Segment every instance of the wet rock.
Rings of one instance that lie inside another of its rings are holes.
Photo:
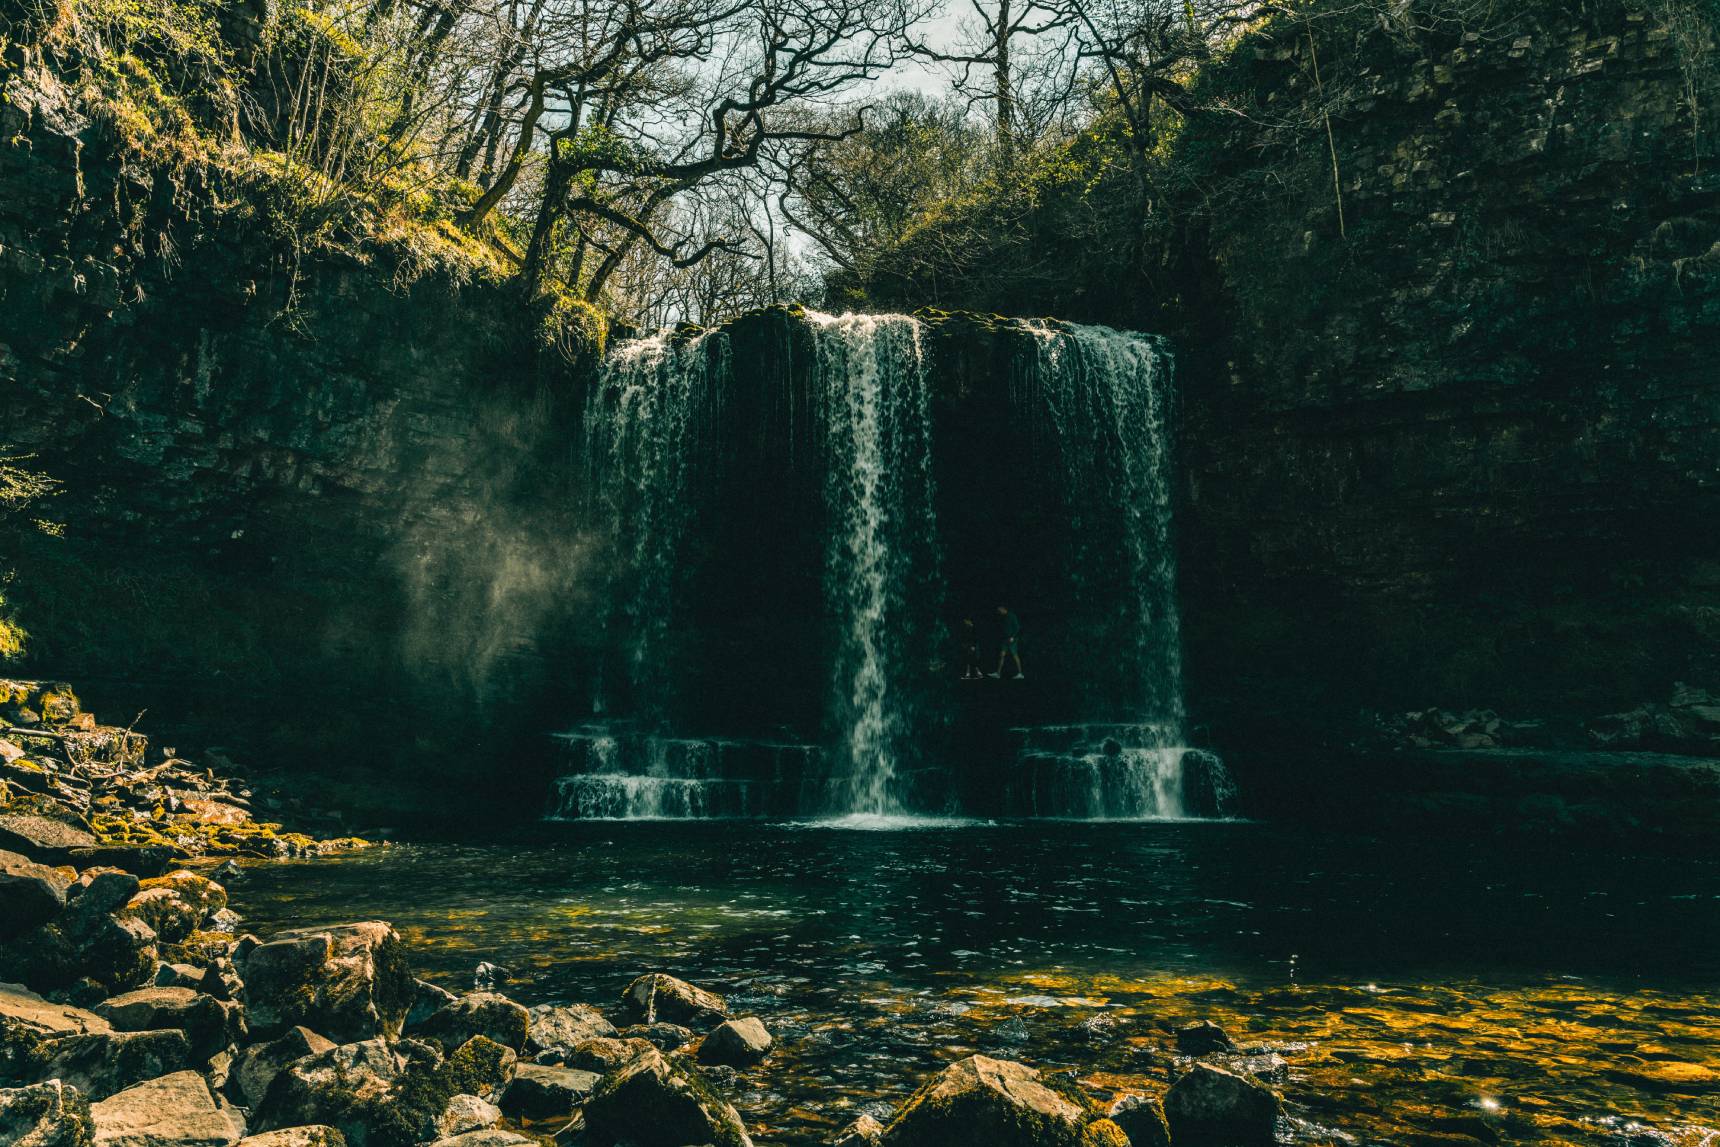
[[[637,977],[623,992],[623,1002],[632,1016],[646,1024],[664,1021],[705,1030],[727,1018],[727,1006],[722,997],[666,974],[655,973]]]
[[[223,883],[234,883],[245,879],[244,869],[233,860],[227,859],[220,864],[212,871],[212,878]]]
[[[76,1088],[90,1101],[99,1101],[144,1081],[193,1067],[191,1044],[182,1031],[165,1030],[133,1032],[102,1032],[63,1036],[42,1045],[32,1075],[38,1079],[59,1079]]]
[[[559,1052],[564,1056],[569,1049],[588,1039],[614,1037],[617,1033],[613,1025],[591,1006],[582,1004],[569,1005],[539,1005],[529,1009],[530,1025],[525,1050],[532,1053],[547,1051]]]
[[[587,1137],[593,1147],[611,1147],[624,1143],[639,1147],[682,1147],[686,1144],[710,1144],[714,1147],[752,1147],[738,1113],[711,1089],[694,1069],[668,1060],[654,1049],[606,1076],[583,1107]]]
[[[1047,1086],[1037,1071],[1024,1064],[976,1055],[956,1062],[919,1089],[902,1107],[884,1133],[887,1147],[950,1147],[959,1143],[994,1147],[1084,1147],[1086,1111],[1068,1098]]]
[[[1227,1032],[1220,1025],[1208,1020],[1203,1020],[1178,1028],[1174,1034],[1178,1051],[1185,1055],[1196,1056],[1217,1053],[1228,1053],[1237,1051],[1237,1046]]]
[[[568,1066],[606,1074],[647,1053],[657,1050],[649,1041],[633,1038],[595,1038],[582,1041],[569,1050],[566,1060]]]
[[[182,1030],[190,1042],[193,1056],[201,1061],[244,1038],[245,1030],[243,1010],[236,1004],[220,1000],[191,988],[179,987],[148,987],[116,996],[97,1006],[94,1010],[108,1020],[116,1030],[131,1032],[166,1029]]]
[[[507,983],[511,977],[510,971],[506,968],[487,961],[479,963],[474,971],[473,990],[479,992],[494,992]]]
[[[454,1049],[474,1036],[481,1035],[516,1051],[524,1048],[531,1023],[530,1016],[525,1007],[496,993],[475,992],[462,997],[431,1015],[415,1033],[434,1040],[447,1049]]]
[[[336,1046],[330,1041],[305,1027],[295,1027],[273,1041],[246,1048],[238,1057],[231,1076],[231,1093],[247,1106],[254,1108],[261,1105],[270,1085],[281,1071],[300,1060],[329,1051]]]
[[[521,1064],[501,1100],[501,1110],[512,1116],[535,1120],[543,1120],[567,1116],[592,1093],[602,1078],[595,1072],[571,1068]]]
[[[1275,1125],[1283,1103],[1277,1094],[1254,1080],[1202,1063],[1196,1063],[1191,1070],[1176,1081],[1164,1097],[1163,1106],[1174,1143],[1181,1147],[1266,1147],[1274,1142]]]
[[[725,1021],[706,1036],[699,1048],[697,1056],[700,1063],[721,1064],[737,1067],[747,1067],[764,1059],[774,1044],[771,1034],[757,1017],[745,1017],[740,1019]]]
[[[862,1114],[840,1132],[832,1142],[832,1147],[879,1147],[883,1140],[884,1126],[870,1115]]]
[[[409,1032],[416,1031],[430,1016],[458,1000],[459,996],[427,981],[420,979],[414,981],[414,996],[402,1029]]]
[[[15,852],[0,851],[0,940],[8,940],[47,922],[59,914],[66,905],[66,891],[71,882],[64,873],[35,862]]]
[[[95,1147],[230,1147],[240,1141],[245,1131],[244,1119],[232,1110],[220,1106],[199,1073],[184,1071],[142,1083],[91,1106]]]
[[[1108,1113],[1108,1118],[1123,1131],[1132,1147],[1170,1147],[1172,1142],[1170,1129],[1160,1100],[1141,1096],[1128,1096],[1115,1103]]]
[[[93,1132],[89,1101],[73,1087],[60,1080],[51,1081],[18,1088],[0,1088],[0,1142],[15,1147],[91,1147]]]
[[[643,1040],[663,1052],[673,1052],[692,1043],[698,1036],[688,1028],[673,1023],[659,1022],[650,1024],[637,1025],[623,1029],[618,1033],[620,1037],[631,1040]]]
[[[324,1125],[309,1125],[266,1132],[248,1137],[240,1141],[239,1147],[348,1147],[347,1141],[338,1129]]]
[[[3,813],[0,817],[0,847],[39,863],[59,865],[66,863],[74,849],[95,848],[100,842],[84,828],[58,820],[33,814]]]
[[[465,1094],[457,1094],[450,1097],[435,1122],[434,1133],[437,1138],[451,1137],[473,1131],[488,1130],[500,1122],[503,1113],[496,1106],[476,1096]]]
[[[164,943],[179,943],[196,930],[212,915],[226,909],[227,899],[225,890],[220,884],[191,872],[181,870],[143,881],[139,890],[120,911],[120,915],[138,919],[150,926]]]
[[[397,1037],[417,992],[399,937],[387,923],[367,922],[286,933],[248,950],[242,944],[236,967],[245,984],[250,1023],[259,1034],[274,1034],[300,1024],[338,1041],[359,1042],[377,1036]]]

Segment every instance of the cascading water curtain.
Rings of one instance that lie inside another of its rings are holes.
[[[816,344],[812,392],[822,405],[820,428],[824,437],[829,540],[826,564],[826,596],[838,621],[833,688],[833,718],[841,735],[839,782],[830,799],[835,813],[887,814],[905,811],[902,775],[912,718],[914,672],[940,608],[929,394],[919,321],[903,316],[806,315]]]
[[[1163,748],[1183,744],[1184,722],[1180,633],[1172,539],[1169,412],[1173,364],[1169,351],[1154,337],[1097,327],[1059,324],[1033,326],[1037,344],[1035,382],[1060,464],[1072,535],[1071,577],[1077,607],[1096,628],[1084,643],[1096,651],[1108,671],[1107,718],[1144,722]],[[1116,601],[1124,602],[1126,616],[1119,616]]]
[[[595,519],[608,529],[612,558],[609,624],[622,627],[629,690],[635,712],[649,718],[662,718],[673,691],[667,644],[674,615],[679,557],[691,516],[697,468],[710,453],[707,430],[724,398],[729,374],[729,344],[721,331],[688,335],[668,332],[619,344],[606,357],[596,393],[585,414],[584,433]],[[605,708],[601,693],[595,707]]]

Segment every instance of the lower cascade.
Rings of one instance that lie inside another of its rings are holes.
[[[1135,820],[1226,817],[1235,809],[1236,789],[1218,756],[1187,744],[1172,535],[1172,355],[1161,339],[1098,327],[993,319],[955,329],[947,316],[829,315],[796,310],[765,312],[711,331],[664,333],[613,347],[588,400],[584,441],[591,532],[608,546],[601,571],[604,654],[582,668],[593,716],[553,739],[559,776],[549,816],[566,820],[825,817],[989,816]]]

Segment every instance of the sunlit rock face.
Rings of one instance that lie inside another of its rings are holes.
[[[747,317],[718,330],[663,334],[613,348],[587,402],[583,436],[586,532],[598,540],[605,616],[601,642],[569,670],[590,698],[589,718],[559,740],[565,763],[556,812],[562,816],[679,817],[980,811],[1029,815],[1147,817],[1221,812],[1210,782],[1185,800],[1183,703],[1171,513],[1173,355],[1158,339],[1099,328],[954,315],[834,316],[780,309]],[[1011,623],[1021,632],[1001,679],[973,679],[997,670]],[[1069,721],[1087,723],[1044,738],[1032,730]],[[963,679],[970,621],[975,663]]]

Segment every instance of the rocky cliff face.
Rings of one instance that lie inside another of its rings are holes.
[[[1489,706],[1503,713],[1594,715],[1669,694],[1676,680],[1714,680],[1720,604],[1720,434],[1720,165],[1712,25],[1667,4],[1607,3],[1557,13],[1535,5],[1497,29],[1412,31],[1384,22],[1312,38],[1300,27],[1247,43],[1234,62],[1258,114],[1211,143],[1218,171],[1241,189],[1208,220],[1186,336],[1184,578],[1196,698],[1230,738],[1293,761],[1300,746],[1316,758],[1343,739],[1333,729],[1359,707]],[[1260,770],[1300,789],[1300,767]]]
[[[320,251],[295,258],[260,218],[241,175],[204,166],[147,164],[130,155],[106,126],[89,121],[47,67],[12,45],[0,117],[0,439],[65,484],[44,513],[68,524],[63,538],[24,535],[14,595],[31,621],[35,665],[76,680],[112,711],[152,708],[160,726],[291,767],[437,763],[430,773],[458,778],[488,766],[539,699],[556,620],[578,591],[577,546],[561,523],[576,366],[537,344],[535,323],[508,288],[478,280],[449,260],[415,265],[390,251]]]

